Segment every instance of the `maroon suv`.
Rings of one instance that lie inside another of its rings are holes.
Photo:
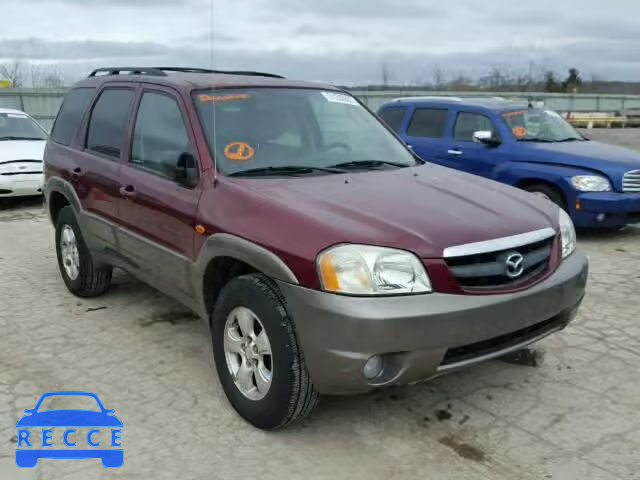
[[[55,242],[61,275],[69,290],[79,296],[94,296],[108,290],[113,266],[122,268],[199,313],[210,329],[218,374],[228,399],[240,415],[259,428],[273,429],[300,419],[311,412],[320,394],[348,394],[419,381],[518,349],[565,327],[574,317],[585,291],[588,262],[575,250],[575,233],[570,218],[552,203],[507,186],[421,161],[355,97],[334,87],[286,80],[271,74],[168,68],[131,68],[98,70],[67,93],[45,152],[47,204],[56,231]]]

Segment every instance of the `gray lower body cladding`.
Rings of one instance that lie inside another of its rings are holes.
[[[295,324],[312,380],[319,392],[327,394],[349,394],[369,391],[377,387],[417,382],[460,367],[498,356],[538,340],[565,327],[573,318],[585,292],[588,267],[586,257],[574,252],[549,278],[527,290],[515,293],[491,295],[453,295],[436,293],[416,296],[367,298],[336,295],[279,282]],[[383,354],[385,366],[379,377],[367,381],[363,374],[364,364],[371,356]]]

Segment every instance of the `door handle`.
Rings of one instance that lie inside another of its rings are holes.
[[[130,198],[135,196],[135,188],[131,185],[127,185],[125,186],[121,186],[119,190],[121,197],[126,198],[124,199]]]
[[[463,155],[463,152],[460,150],[454,149],[451,149],[447,150],[447,153],[451,155],[455,155],[458,156]]]

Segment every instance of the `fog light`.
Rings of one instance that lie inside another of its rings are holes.
[[[380,375],[383,369],[384,364],[383,357],[379,355],[374,355],[368,359],[363,368],[363,373],[365,377],[369,380],[373,379]]]
[[[606,214],[602,213],[597,215],[597,221],[599,222],[603,222],[606,218]]]

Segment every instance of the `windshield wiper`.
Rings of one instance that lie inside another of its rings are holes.
[[[545,139],[535,138],[522,138],[517,140],[517,141],[522,142],[530,142],[549,143],[554,143],[554,140]]]
[[[11,140],[45,140],[44,138],[38,137],[18,136],[2,136],[4,137],[0,137],[0,141]]]
[[[392,162],[379,160],[362,160],[358,161],[353,161],[336,164],[331,166],[330,168],[365,168],[369,167],[374,168],[384,166],[392,166],[402,168],[411,166],[406,164],[400,164]]]
[[[583,141],[585,140],[581,138],[571,137],[567,137],[567,138],[556,140],[556,142],[566,142],[579,141]]]
[[[327,168],[320,167],[300,166],[271,166],[267,167],[259,167],[236,172],[229,174],[229,176],[251,176],[274,175],[289,175],[308,174],[316,172],[335,173],[344,173],[344,171],[336,168],[327,167]]]

